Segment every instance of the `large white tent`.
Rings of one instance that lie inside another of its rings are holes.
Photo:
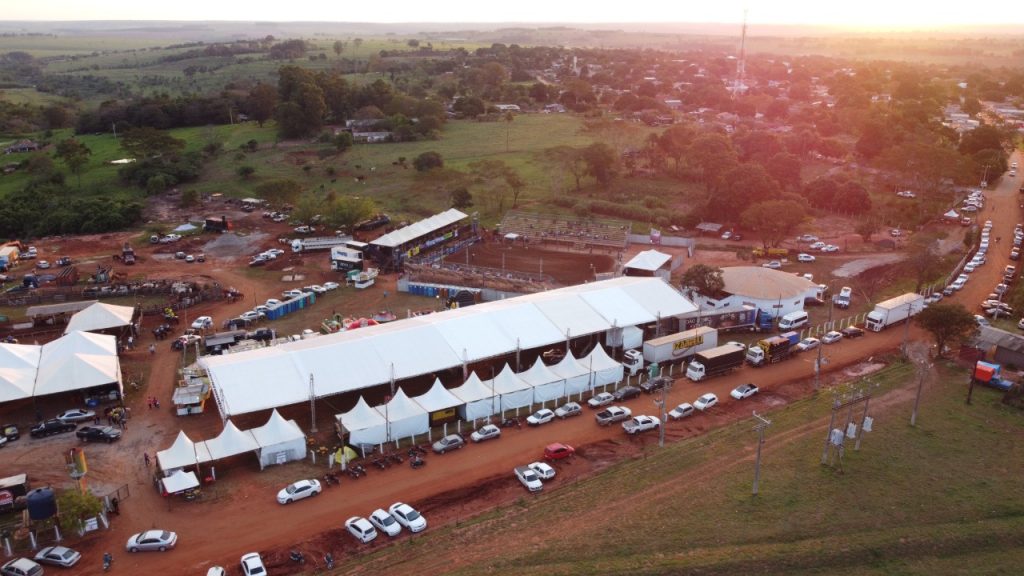
[[[250,430],[240,431],[229,419],[225,424],[223,431],[216,438],[199,443],[204,445],[213,461],[248,452],[256,452],[260,447]]]
[[[338,422],[343,430],[349,433],[349,443],[356,446],[364,444],[379,444],[386,441],[387,431],[387,424],[383,415],[365,402],[364,398],[360,397],[354,407],[347,412],[336,416]]]
[[[166,450],[158,451],[156,456],[159,468],[167,474],[181,468],[196,465],[197,461],[195,447],[195,443],[188,437],[184,431],[180,431],[174,443]]]
[[[623,277],[432,314],[234,354],[201,358],[202,365],[207,368],[222,418],[309,400],[312,376],[312,395],[319,397],[360,390],[398,380],[433,373],[515,352],[563,343],[568,339],[649,323],[696,310],[695,306],[664,281],[657,278]]]
[[[565,380],[556,374],[544,364],[539,355],[530,369],[518,374],[521,379],[533,387],[533,401],[539,403],[556,399],[565,395]]]
[[[413,397],[414,401],[423,408],[426,412],[431,413],[438,412],[457,407],[463,402],[450,391],[446,389],[438,378],[435,378],[433,385],[425,394],[419,396]]]
[[[76,390],[109,384],[119,384],[121,378],[115,338],[112,336],[76,331],[42,346],[38,373],[36,379],[34,395],[38,396]]]
[[[532,386],[517,376],[510,366],[506,363],[503,369],[491,380],[484,383],[493,389],[495,394],[499,396],[500,407],[502,411],[529,406],[533,400],[533,391]]]
[[[6,344],[0,346],[0,403],[10,401],[30,398],[33,394],[40,356],[41,347],[32,345]]]
[[[131,325],[134,314],[134,307],[126,306],[118,306],[97,302],[74,314],[69,321],[64,333],[68,334],[75,331],[82,331],[87,332],[127,326]]]
[[[281,464],[305,458],[307,447],[305,435],[294,420],[286,420],[274,409],[266,425],[250,430],[259,447],[259,457],[261,469],[269,465]]]
[[[428,414],[421,406],[407,396],[403,390],[399,388],[392,399],[385,404],[376,408],[379,413],[383,415],[386,421],[388,430],[387,440],[394,440],[406,438],[420,434],[426,434],[429,429]]]
[[[610,358],[604,349],[601,345],[597,345],[586,358],[581,360],[581,364],[588,367],[591,371],[593,376],[593,386],[602,386],[619,382],[624,378],[624,368],[622,364]]]
[[[499,408],[491,387],[483,383],[474,370],[462,385],[450,391],[463,402],[459,407],[459,415],[465,421],[488,417],[498,412]]]
[[[550,370],[565,380],[565,387],[566,395],[581,393],[591,388],[591,374],[588,368],[579,363],[570,351],[565,355],[561,361],[550,367]]]

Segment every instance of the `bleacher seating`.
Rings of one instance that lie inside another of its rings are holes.
[[[630,229],[630,222],[613,220],[583,219],[568,216],[511,211],[504,216],[500,226],[500,235],[514,233],[524,237],[531,243],[561,243],[575,249],[585,250],[589,247],[598,247],[623,249],[627,246]]]

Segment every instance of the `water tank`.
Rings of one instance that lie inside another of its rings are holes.
[[[30,519],[34,521],[39,521],[48,519],[56,515],[57,511],[56,500],[55,494],[52,488],[47,487],[30,490],[26,496],[26,501]]]

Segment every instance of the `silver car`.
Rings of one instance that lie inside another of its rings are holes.
[[[175,547],[177,542],[177,535],[175,532],[160,530],[150,530],[133,535],[129,538],[126,545],[127,552],[152,551],[154,550],[162,552]]]
[[[433,443],[432,447],[433,451],[439,454],[443,454],[448,451],[462,448],[465,444],[464,438],[458,434],[450,434]]]

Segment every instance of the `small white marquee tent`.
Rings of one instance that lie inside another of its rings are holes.
[[[260,447],[250,430],[242,431],[235,426],[229,419],[225,425],[223,431],[215,438],[201,443],[208,451],[212,460],[217,460],[248,452],[256,452]]]
[[[550,367],[551,371],[566,380],[565,387],[567,395],[581,393],[590,389],[591,374],[587,367],[583,366],[569,351],[560,362]]]
[[[593,374],[593,386],[602,386],[619,382],[624,378],[624,368],[622,364],[610,358],[602,346],[598,344],[587,357],[581,360],[581,364],[589,368]]]
[[[165,492],[169,494],[175,494],[199,486],[199,482],[194,472],[177,469],[170,475],[161,480]]]
[[[458,410],[461,418],[468,421],[488,417],[498,411],[498,404],[490,386],[482,382],[475,372],[472,372],[463,385],[451,390],[454,395],[462,401]]]
[[[86,332],[126,326],[131,325],[135,309],[130,306],[118,306],[97,302],[74,314],[69,321],[63,334],[69,334],[75,331],[82,331]]]
[[[388,427],[388,440],[407,438],[419,434],[426,434],[429,429],[428,414],[421,406],[407,396],[404,391],[399,388],[393,398],[384,405],[376,407],[377,411],[384,416]]]
[[[533,399],[533,390],[532,386],[518,377],[507,363],[501,371],[493,380],[484,383],[491,386],[496,394],[500,396],[500,406],[502,411],[529,406]]]
[[[349,433],[349,443],[355,446],[366,444],[380,444],[386,440],[387,431],[386,422],[381,413],[369,406],[361,396],[355,406],[346,413],[336,415],[336,419],[343,430]]]
[[[565,380],[557,375],[543,363],[542,359],[538,355],[532,367],[526,371],[518,374],[521,379],[533,387],[533,401],[539,403],[559,398],[565,395]]]
[[[305,458],[306,454],[306,437],[294,420],[285,420],[275,408],[265,426],[249,430],[259,446],[259,455],[261,470],[269,465],[280,464]]]
[[[189,466],[197,465],[195,445],[193,441],[186,435],[184,431],[179,431],[177,438],[170,448],[157,452],[157,462],[160,469],[166,473]]]
[[[436,378],[431,388],[424,394],[419,396],[413,397],[413,400],[427,412],[432,413],[449,409],[460,405],[463,402],[451,392],[444,387],[439,378]]]

